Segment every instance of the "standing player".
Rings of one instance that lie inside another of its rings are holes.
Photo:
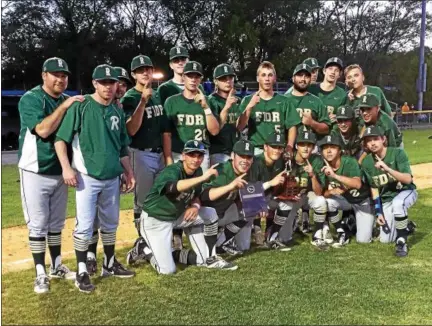
[[[118,81],[114,70],[111,66],[104,64],[96,67],[93,72],[93,85],[95,89],[95,93],[85,96],[84,102],[74,104],[67,113],[57,133],[55,148],[63,170],[63,177],[67,185],[77,188],[76,195],[77,220],[74,232],[74,246],[77,258],[78,271],[75,285],[82,292],[91,293],[95,288],[90,280],[86,265],[88,245],[92,237],[95,216],[99,218],[102,242],[104,247],[104,261],[102,271],[102,276],[132,277],[136,274],[125,269],[115,258],[115,239],[119,220],[120,174],[124,173],[124,180],[127,192],[134,188],[135,181],[129,159],[127,147],[129,141],[126,128],[124,114],[113,102]],[[72,168],[68,159],[66,148],[67,143],[72,143],[73,153]]]
[[[125,94],[127,90],[128,86],[131,82],[129,75],[126,69],[125,69],[121,67],[114,67],[115,72],[119,81],[118,84],[116,93],[115,98],[116,100],[120,100]]]
[[[348,105],[354,108],[357,108],[359,103],[361,103],[361,97],[367,93],[373,94],[377,97],[380,109],[391,117],[392,117],[392,111],[390,106],[383,92],[380,88],[376,86],[364,85],[365,76],[364,75],[361,67],[357,64],[353,64],[345,68],[345,79],[346,83],[350,89],[348,93],[347,102]],[[358,111],[356,111],[356,119],[360,115]]]
[[[362,163],[362,168],[371,187],[371,191],[375,206],[375,211],[378,223],[381,227],[380,237],[380,241],[384,243],[392,242],[396,240],[396,255],[400,257],[407,256],[408,252],[407,244],[408,230],[408,209],[417,201],[417,192],[414,184],[409,161],[405,151],[399,148],[385,147],[385,136],[382,130],[378,126],[367,127],[363,138],[367,147],[370,152]],[[390,229],[384,233],[384,224]]]
[[[243,99],[240,105],[240,110],[241,114],[238,121],[237,128],[240,132],[248,126],[248,138],[255,147],[255,155],[261,154],[268,134],[277,132],[286,135],[288,140],[286,150],[287,154],[292,154],[297,130],[297,125],[301,122],[295,111],[289,110],[286,98],[282,95],[275,92],[273,88],[276,81],[276,72],[272,63],[265,61],[259,65],[257,72],[257,81],[259,84],[259,89],[255,94],[247,96]]]
[[[339,106],[335,112],[337,124],[333,129],[331,133],[334,137],[338,138],[340,144],[342,148],[342,155],[354,156],[358,160],[363,152],[361,139],[359,133],[357,122],[355,118],[355,114],[354,109],[348,106]]]
[[[166,167],[156,179],[145,201],[140,224],[142,234],[148,246],[143,248],[143,252],[152,265],[159,274],[173,274],[176,270],[175,261],[185,264],[206,266],[212,268],[230,270],[234,270],[238,267],[224,260],[216,255],[215,247],[218,227],[217,215],[214,209],[201,207],[198,196],[201,191],[201,184],[212,176],[217,175],[217,171],[212,167],[203,174],[201,167],[206,151],[205,146],[201,141],[191,140],[186,142],[182,154],[182,160]],[[182,228],[188,236],[193,250],[171,250],[172,227]]]
[[[73,103],[84,101],[84,96],[77,96],[69,97],[63,93],[67,87],[70,73],[67,63],[61,58],[54,57],[46,60],[42,68],[42,74],[43,84],[32,89],[24,94],[19,101],[18,108],[20,114],[19,163],[21,196],[25,220],[29,231],[29,245],[35,265],[36,277],[33,290],[37,293],[45,293],[49,291],[49,279],[46,274],[45,261],[46,244],[47,240],[51,258],[51,266],[49,276],[53,278],[73,278],[74,274],[66,266],[61,263],[61,233],[63,229],[66,216],[67,197],[68,191],[61,174],[61,167],[54,148],[54,135],[65,114]]]
[[[368,93],[361,96],[357,107],[360,111],[361,116],[360,125],[362,128],[360,135],[362,136],[364,132],[365,128],[374,125],[380,127],[383,131],[387,141],[387,146],[392,147],[399,147],[403,148],[402,138],[402,134],[399,129],[396,123],[390,116],[386,114],[381,111],[379,103],[379,100],[374,94]]]
[[[303,64],[307,64],[310,68],[311,66],[311,84],[316,84],[317,82],[318,77],[319,73],[319,69],[322,67],[319,64],[317,59],[315,58],[308,58],[303,61]]]
[[[362,173],[357,160],[353,157],[341,155],[341,145],[335,136],[329,135],[324,137],[320,145],[322,150],[322,155],[325,161],[325,165],[322,169],[326,176],[326,185],[324,195],[327,201],[329,221],[334,225],[338,235],[338,241],[333,244],[333,247],[338,248],[343,246],[349,243],[349,230],[342,222],[341,215],[338,210],[348,211],[352,208],[355,214],[357,230],[356,237],[357,242],[368,243],[372,240],[372,231],[374,223],[368,187],[366,183],[362,182]]]
[[[303,63],[296,66],[293,75],[294,88],[291,94],[285,95],[288,99],[289,108],[288,111],[291,112],[297,111],[300,118],[303,129],[308,129],[316,134],[319,140],[324,135],[329,134],[331,123],[325,106],[321,100],[317,97],[308,92],[308,88],[311,82],[311,69],[308,65]]]
[[[210,135],[209,139],[210,143],[210,165],[227,161],[230,157],[234,143],[239,139],[236,127],[237,119],[239,115],[239,100],[235,95],[234,80],[236,75],[232,66],[225,64],[220,64],[214,69],[213,76],[216,89],[215,93],[211,94],[208,99],[208,105],[215,115],[219,118],[220,132],[215,136]]]
[[[319,83],[312,83],[308,89],[309,92],[319,97],[327,108],[328,115],[332,123],[336,123],[336,117],[335,113],[337,108],[346,102],[346,94],[345,90],[336,85],[342,73],[343,69],[343,64],[342,60],[336,57],[334,57],[327,60],[323,70],[324,78],[323,82]],[[313,72],[311,78],[313,81]]]

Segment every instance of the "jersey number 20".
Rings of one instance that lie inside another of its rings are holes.
[[[196,129],[195,131],[195,135],[194,139],[197,140],[201,141],[206,140],[207,140],[207,136],[205,128],[204,130],[202,129]]]

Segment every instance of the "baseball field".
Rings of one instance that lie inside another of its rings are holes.
[[[173,276],[158,276],[148,263],[136,268],[137,276],[128,280],[93,278],[97,289],[93,295],[80,294],[72,282],[51,280],[51,293],[37,296],[33,291],[34,273],[21,206],[17,166],[2,166],[2,324],[248,324],[432,324],[432,218],[432,139],[427,139],[432,133],[432,129],[404,131],[404,143],[413,168],[414,180],[419,189],[419,199],[410,212],[409,218],[417,223],[419,229],[409,239],[410,255],[403,259],[395,257],[393,246],[376,243],[361,245],[354,242],[341,249],[332,249],[326,252],[317,251],[310,244],[310,239],[296,234],[297,245],[292,252],[282,252],[253,250],[235,260],[239,267],[236,272],[211,270],[196,267],[182,268]],[[121,206],[123,210],[117,240],[117,256],[123,263],[129,246],[133,243],[136,233],[132,226],[132,194],[122,196]],[[76,266],[71,239],[75,219],[68,218],[63,236],[63,252],[66,264],[74,270]],[[74,190],[70,189],[68,216],[73,217],[75,211]],[[99,270],[102,256],[99,250]]]

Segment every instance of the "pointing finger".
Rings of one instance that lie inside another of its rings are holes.
[[[331,167],[329,163],[326,159],[323,159],[327,167]]]

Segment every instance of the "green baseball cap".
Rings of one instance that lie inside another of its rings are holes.
[[[214,69],[213,76],[214,79],[217,79],[224,76],[236,76],[236,75],[232,66],[224,63],[219,65]]]
[[[98,65],[94,70],[92,76],[93,80],[111,80],[118,81],[117,74],[113,67],[107,64],[101,64],[103,65]]]
[[[313,69],[320,68],[320,66],[317,59],[310,57],[312,58],[308,58],[303,61],[303,63],[304,63],[310,66],[312,70]]]
[[[331,57],[333,58],[329,58],[326,63],[324,67],[325,69],[328,66],[332,65],[336,65],[340,67],[340,69],[343,69],[344,66],[342,60],[340,58],[336,57]]]
[[[175,58],[180,57],[189,58],[189,53],[187,49],[183,47],[179,46],[175,47],[172,47],[169,52],[169,59],[170,61],[174,59]]]
[[[203,72],[201,64],[195,61],[190,61],[186,63],[184,67],[183,74],[194,73],[201,74],[199,75],[203,76]]]
[[[118,67],[113,67],[116,73],[118,79],[120,80],[124,80],[128,82],[131,82],[130,78],[126,69],[116,66]]]
[[[293,75],[294,76],[300,72],[302,71],[306,71],[307,73],[312,74],[312,69],[308,64],[304,63],[297,65],[294,70]]]
[[[328,135],[324,136],[324,137],[320,143],[320,145],[318,146],[322,147],[325,145],[335,145],[341,147],[342,147],[339,139],[337,136],[330,134],[332,135]]]
[[[279,133],[272,133],[270,134],[269,134],[265,142],[265,144],[276,147],[285,147],[285,137],[283,134]]]
[[[186,142],[184,146],[183,153],[199,152],[204,154],[205,152],[206,154],[206,148],[204,144],[204,143],[201,142],[196,140],[190,140]]]
[[[132,59],[131,66],[131,70],[132,72],[141,67],[153,67],[153,64],[150,58],[147,56],[141,54],[136,56]]]
[[[369,108],[377,106],[380,106],[380,102],[378,98],[375,94],[369,93],[362,95],[360,98],[359,104],[356,106],[359,108]]]
[[[67,62],[62,59],[57,57],[53,57],[48,59],[43,63],[42,71],[45,72],[63,72],[69,75],[71,74],[68,68]]]
[[[355,118],[355,112],[353,108],[349,106],[341,106],[337,108],[336,113],[336,119],[346,120],[350,120]]]
[[[316,144],[316,140],[317,141],[315,133],[314,133],[309,130],[303,130],[305,131],[300,131],[297,135],[296,143],[305,143]]]
[[[384,136],[384,134],[383,130],[379,127],[375,125],[371,125],[371,126],[366,127],[365,131],[362,136],[361,138],[364,139],[365,137],[372,136]]]
[[[254,156],[254,145],[250,142],[246,140],[240,140],[236,142],[233,147],[233,152],[236,154],[241,155]]]

